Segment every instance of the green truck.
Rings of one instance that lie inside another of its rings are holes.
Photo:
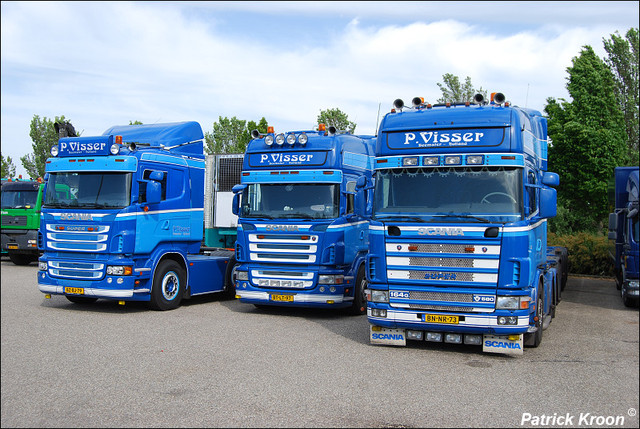
[[[27,265],[38,260],[39,255],[38,244],[38,231],[40,223],[40,214],[42,202],[44,184],[39,181],[15,180],[3,180],[1,191],[1,240],[2,256],[7,255],[15,265]]]

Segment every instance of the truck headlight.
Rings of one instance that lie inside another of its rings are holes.
[[[530,297],[526,296],[498,296],[496,300],[496,310],[509,310],[528,309],[529,305]]]
[[[133,270],[131,266],[107,266],[106,273],[108,275],[114,275],[118,276],[125,275],[131,275]]]
[[[318,279],[318,283],[321,284],[343,284],[344,280],[344,275],[319,275]]]
[[[236,270],[235,272],[236,280],[243,281],[248,281],[248,271],[246,271]]]
[[[41,271],[46,271],[48,267],[48,264],[45,262],[39,262],[38,265],[38,269]]]
[[[371,302],[388,303],[389,301],[389,295],[388,291],[371,289]]]

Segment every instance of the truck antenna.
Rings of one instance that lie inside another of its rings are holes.
[[[527,89],[525,101],[525,108],[527,107],[528,103],[529,86],[529,82],[527,85]]]
[[[375,134],[376,136],[378,135],[379,119],[380,112],[381,102],[379,102],[379,106],[377,115],[376,126],[376,130]]]

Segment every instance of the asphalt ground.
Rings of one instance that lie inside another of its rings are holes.
[[[213,295],[191,299],[175,310],[166,312],[150,311],[142,302],[123,305],[102,299],[91,305],[73,304],[60,295],[47,300],[37,288],[37,265],[16,266],[3,258],[1,267],[1,427],[509,427],[638,427],[639,383],[639,310],[624,307],[613,280],[571,276],[556,314],[539,347],[516,357],[481,353],[481,347],[414,342],[403,348],[369,345],[367,316],[349,316],[341,312],[297,309],[263,309]]]

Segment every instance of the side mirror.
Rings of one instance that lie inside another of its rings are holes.
[[[540,218],[548,218],[555,217],[557,213],[557,191],[552,188],[542,187],[540,190]]]
[[[158,204],[161,200],[161,193],[162,195],[161,183],[151,180],[147,182],[146,193],[146,203],[151,204]]]
[[[556,173],[548,172],[543,173],[542,182],[544,185],[551,186],[558,186],[560,182],[559,175]]]
[[[247,186],[246,184],[238,184],[234,186],[233,185],[232,191],[234,194],[232,202],[232,213],[237,216],[239,216],[240,210],[240,196],[241,194]]]
[[[617,223],[618,217],[616,213],[610,213],[609,215],[608,226],[608,230],[611,231],[616,231],[617,229]]]

